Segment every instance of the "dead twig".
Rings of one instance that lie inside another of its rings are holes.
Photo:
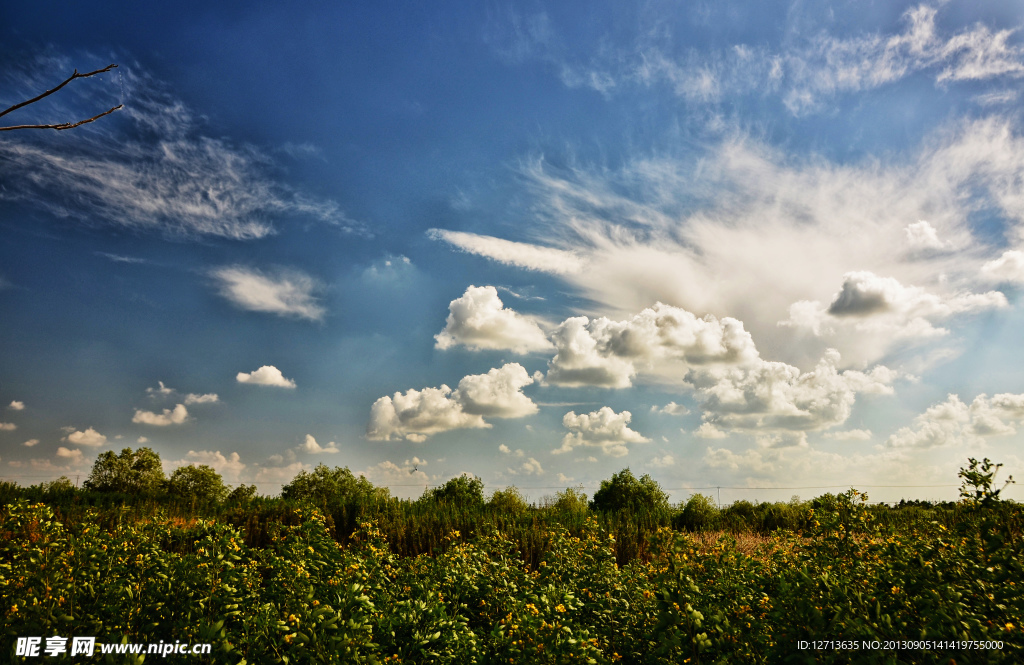
[[[14,105],[1,112],[0,117],[19,109],[39,101],[56,92],[72,81],[78,78],[85,78],[110,71],[118,65],[111,64],[106,67],[87,73],[79,73],[76,68],[72,75],[55,87],[33,98]],[[123,108],[122,104],[89,118],[74,123],[69,122],[54,124],[45,124],[23,125],[0,127],[0,131],[6,131],[24,129],[53,129],[59,131],[73,128],[93,121]]]

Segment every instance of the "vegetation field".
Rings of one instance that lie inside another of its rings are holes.
[[[412,502],[395,500],[341,469],[320,468],[285,487],[284,498],[253,497],[250,492],[199,504],[160,494],[143,498],[66,486],[0,487],[0,600],[6,657],[12,662],[60,661],[62,657],[23,658],[15,654],[16,637],[90,636],[107,643],[212,643],[210,656],[172,656],[187,662],[240,663],[1024,663],[1024,576],[1021,540],[1024,511],[993,488],[996,465],[973,461],[963,469],[962,501],[944,505],[878,506],[856,490],[788,504],[736,504],[720,511],[704,496],[671,508],[652,480],[619,473],[589,500],[577,490],[565,490],[543,506],[527,506],[513,488],[484,501],[480,481],[460,477]],[[94,655],[94,662],[142,662],[142,656]]]

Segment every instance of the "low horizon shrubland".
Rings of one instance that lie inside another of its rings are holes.
[[[17,497],[0,512],[0,610],[12,655],[14,636],[94,635],[102,642],[212,642],[215,653],[203,663],[358,663],[808,663],[1020,662],[1024,655],[1024,579],[1020,505],[1002,500],[994,482],[997,465],[972,459],[962,471],[961,500],[949,508],[871,506],[858,490],[785,504],[734,504],[719,511],[707,497],[692,497],[681,506],[666,506],[654,492],[654,513],[636,502],[601,510],[571,487],[544,506],[526,506],[519,495],[503,490],[483,500],[482,484],[468,478],[409,502],[364,492],[328,511],[300,499],[252,497],[210,505],[210,519],[184,504],[152,503],[88,505],[94,495],[61,485],[35,488],[68,500],[48,505]],[[939,641],[946,646],[871,651],[800,650],[801,640],[846,640],[860,645],[885,640]],[[965,651],[947,640],[971,640],[989,648]],[[707,527],[742,524],[763,530],[713,531]],[[795,530],[779,524],[796,515],[802,522]],[[901,520],[886,517],[910,510]]]

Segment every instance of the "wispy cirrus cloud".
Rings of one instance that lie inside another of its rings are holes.
[[[102,224],[151,231],[178,237],[211,236],[245,241],[275,233],[274,222],[285,216],[300,215],[365,235],[363,226],[347,218],[335,202],[306,195],[282,183],[269,153],[259,148],[212,137],[201,119],[137,63],[123,64],[91,88],[125,105],[123,111],[53,140],[53,134],[24,133],[0,144],[0,173],[8,186],[0,194],[0,200],[19,201],[83,224]],[[14,93],[23,90],[43,90],[52,86],[52,73],[74,69],[69,57],[41,55],[24,68],[8,70],[3,87]],[[39,111],[62,118],[80,116],[89,105],[78,95],[61,93],[44,104],[27,107],[22,113]]]
[[[506,265],[558,275],[578,274],[583,270],[585,263],[576,253],[552,247],[522,242],[511,241],[491,236],[439,229],[430,229],[427,233],[429,238],[446,242],[465,252],[485,257]]]
[[[213,270],[210,274],[217,283],[219,294],[241,309],[312,320],[321,320],[326,310],[318,303],[315,294],[321,286],[312,278],[300,271],[280,269],[267,272],[240,266],[231,266]]]
[[[1004,81],[1024,77],[1024,48],[1010,40],[1020,27],[996,28],[980,23],[958,30],[944,30],[936,20],[943,3],[917,5],[904,12],[897,27],[845,36],[828,30],[789,34],[780,46],[740,43],[709,52],[681,46],[672,24],[659,12],[635,17],[641,27],[629,46],[609,47],[605,41],[571,49],[559,41],[556,28],[544,13],[529,19],[511,13],[503,39],[489,39],[496,53],[511,65],[532,59],[547,62],[567,88],[590,88],[608,97],[641,88],[660,86],[690,103],[709,104],[749,94],[777,96],[792,114],[799,115],[820,111],[837,95],[874,89],[918,74],[930,76],[938,87],[965,81]],[[999,103],[1008,98],[1006,90],[998,90],[978,103]]]

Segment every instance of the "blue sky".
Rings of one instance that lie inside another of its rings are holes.
[[[76,121],[122,103],[125,109],[74,130],[0,132],[0,476],[28,484],[64,475],[84,477],[99,452],[148,444],[172,467],[210,463],[232,484],[256,482],[265,494],[318,463],[347,466],[404,497],[465,471],[480,476],[491,490],[514,483],[535,501],[567,486],[595,484],[624,467],[654,476],[677,499],[721,485],[723,500],[807,497],[856,485],[878,500],[956,497],[956,471],[970,457],[989,457],[1020,474],[1024,392],[1020,372],[1024,262],[1023,9],[1011,3],[566,2],[393,4],[138,3],[121,7],[0,2],[0,108],[30,98],[78,70],[120,66],[2,118],[8,124]]]

